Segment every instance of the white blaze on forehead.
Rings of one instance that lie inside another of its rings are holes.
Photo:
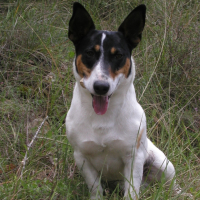
[[[103,47],[103,42],[106,37],[105,33],[102,34],[101,43],[101,47]]]
[[[101,53],[101,54],[98,62],[95,68],[95,71],[97,76],[100,81],[101,78],[102,73],[103,75],[102,66],[103,62],[102,62],[104,58],[104,56],[103,43],[106,37],[106,34],[104,33],[102,33],[101,42],[101,47],[100,45]]]

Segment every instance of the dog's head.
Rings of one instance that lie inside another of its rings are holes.
[[[74,43],[76,52],[75,65],[75,76],[78,82],[84,87],[83,90],[87,90],[92,96],[92,102],[95,113],[101,115],[107,111],[109,99],[116,89],[118,85],[130,78],[132,71],[131,50],[136,47],[141,40],[142,33],[145,23],[145,17],[146,9],[145,5],[141,5],[135,8],[122,23],[116,32],[110,31],[101,31],[95,30],[95,26],[91,17],[84,7],[79,3],[75,2],[73,6],[73,14],[70,20],[69,25],[68,38]]]

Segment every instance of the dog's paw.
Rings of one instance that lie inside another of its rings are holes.
[[[90,200],[102,200],[103,199],[103,195],[101,195],[99,191],[95,192],[93,191],[90,195]]]
[[[134,194],[133,196],[133,193],[130,197],[130,195],[124,196],[124,198],[122,199],[127,200],[138,200],[140,198],[138,196]]]
[[[102,200],[104,198],[100,195],[93,195],[95,196],[90,196],[90,200]]]

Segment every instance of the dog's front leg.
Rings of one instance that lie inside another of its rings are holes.
[[[131,200],[129,199],[137,200],[139,197],[139,192],[143,174],[143,167],[145,159],[145,156],[143,152],[138,151],[134,156],[134,157],[128,160],[127,158],[124,171],[125,181],[125,192],[124,196],[126,200]]]
[[[91,192],[90,199],[101,199],[103,195],[103,191],[102,187],[100,183],[99,173],[98,172],[84,156],[81,152],[77,151],[74,152],[74,157],[77,165],[83,176],[90,191]]]

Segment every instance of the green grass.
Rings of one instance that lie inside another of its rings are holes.
[[[67,37],[68,23],[72,13],[72,0],[32,1],[28,0],[20,1],[7,0],[0,3],[0,132],[0,199],[88,199],[89,193],[86,185],[75,165],[73,157],[73,150],[67,140],[65,133],[64,119],[70,106],[74,82],[72,71],[72,63],[74,55],[74,47]],[[185,1],[187,0],[167,1],[158,0],[152,1],[132,0],[128,1],[100,0],[96,1],[92,0],[85,1],[81,0],[94,19],[97,29],[116,30],[122,21],[133,8],[142,2],[147,5],[147,20],[142,41],[133,52],[137,67],[136,72],[135,86],[138,100],[145,110],[147,116],[148,134],[151,139],[169,158],[175,166],[177,175],[177,181],[185,191],[192,194],[195,199],[200,199],[200,103],[199,32],[200,21],[199,14],[200,5],[197,0]],[[165,190],[163,184],[156,183],[142,192],[140,199],[187,199],[182,196],[173,196],[170,191]],[[23,160],[27,149],[27,145],[31,140],[42,121],[47,115],[49,116],[33,145],[29,151],[22,179],[20,178]],[[109,199],[121,199],[116,192]]]

